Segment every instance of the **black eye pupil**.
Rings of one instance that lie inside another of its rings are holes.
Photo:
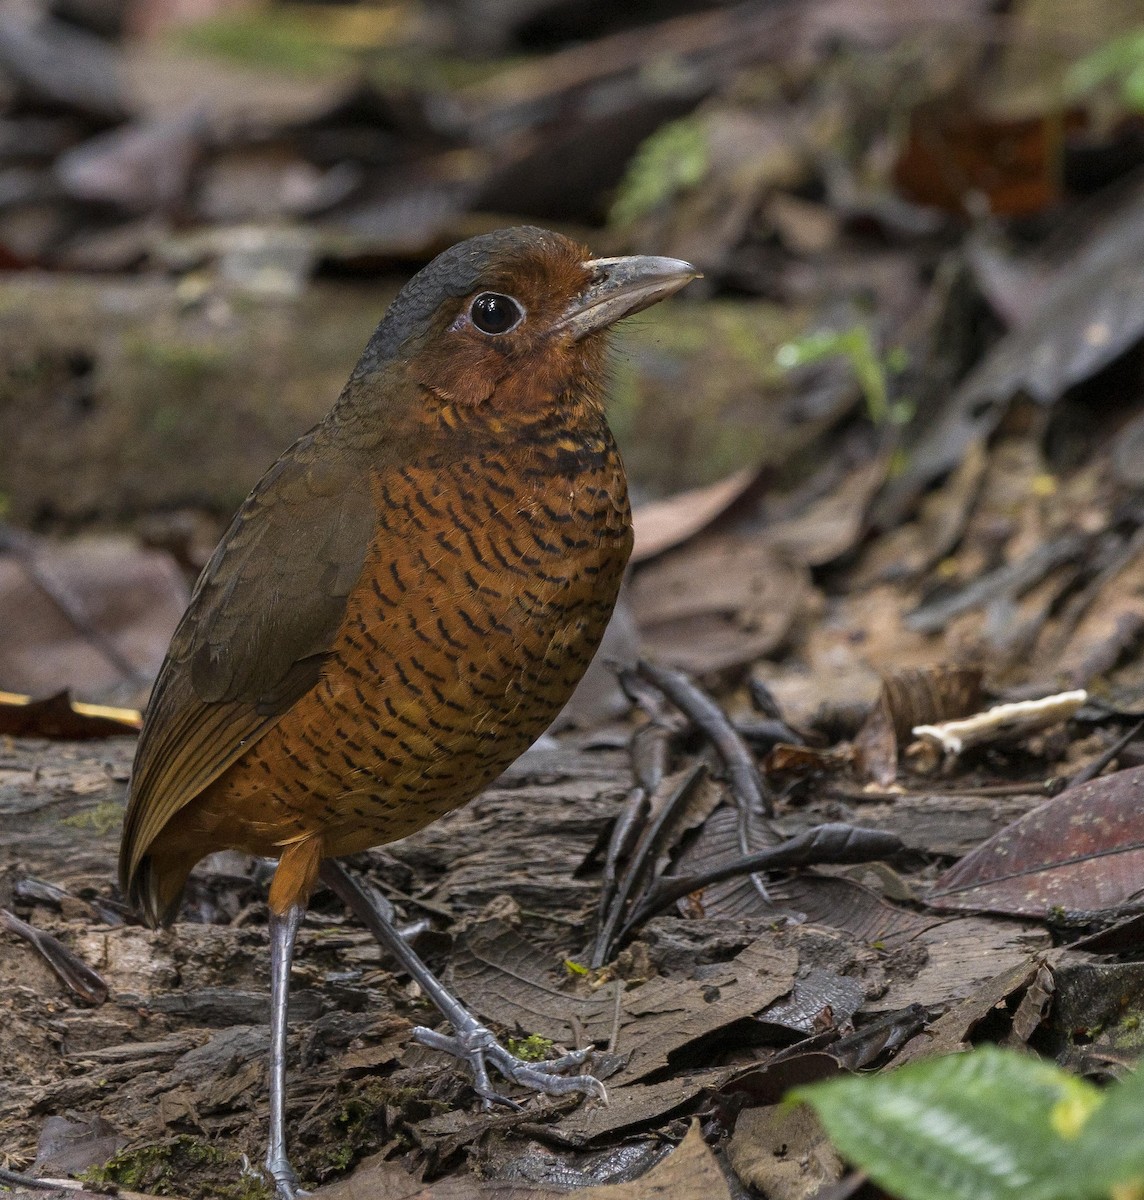
[[[492,293],[483,293],[473,301],[470,312],[472,322],[478,329],[487,334],[497,334],[506,332],[518,322],[522,314],[520,308],[512,298],[504,295]]]

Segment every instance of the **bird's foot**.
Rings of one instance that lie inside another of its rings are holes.
[[[468,1063],[474,1077],[474,1087],[486,1109],[497,1103],[515,1109],[522,1108],[517,1102],[496,1092],[489,1079],[489,1066],[495,1068],[502,1077],[522,1086],[547,1095],[561,1095],[579,1091],[587,1095],[593,1095],[607,1103],[607,1094],[603,1084],[592,1075],[568,1075],[564,1073],[582,1065],[592,1053],[590,1048],[572,1052],[554,1060],[526,1061],[512,1054],[498,1043],[492,1032],[471,1017],[471,1024],[466,1023],[453,1037],[421,1026],[413,1029],[413,1038],[420,1044],[439,1050]]]
[[[273,1181],[276,1200],[299,1200],[312,1194],[300,1187],[297,1175],[286,1157],[272,1157],[268,1156],[265,1163],[265,1172]]]

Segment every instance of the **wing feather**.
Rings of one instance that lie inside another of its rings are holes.
[[[172,817],[220,775],[273,726],[296,701],[314,686],[345,612],[347,597],[360,575],[376,522],[367,473],[357,455],[332,444],[325,424],[298,440],[273,466],[240,509],[198,581],[189,606],[176,631],[151,698],[134,765],[120,859],[120,875],[125,892],[133,893],[139,867],[152,843]]]

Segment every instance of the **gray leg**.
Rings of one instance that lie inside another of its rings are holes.
[[[278,1200],[291,1200],[306,1193],[300,1191],[297,1177],[286,1156],[285,1115],[285,1083],[289,984],[295,937],[305,909],[296,904],[280,916],[270,911],[271,970],[271,1032],[269,1094],[269,1143],[265,1165],[267,1173],[273,1178]]]
[[[582,1065],[591,1052],[589,1048],[546,1062],[527,1062],[516,1057],[499,1045],[491,1031],[477,1021],[429,970],[408,945],[394,926],[392,906],[373,888],[352,876],[334,859],[324,859],[320,867],[320,877],[400,963],[453,1026],[456,1036],[444,1035],[424,1027],[414,1028],[414,1040],[467,1062],[473,1072],[475,1089],[487,1109],[493,1102],[519,1108],[514,1102],[493,1091],[487,1069],[492,1066],[505,1078],[529,1088],[554,1096],[579,1091],[607,1100],[603,1083],[589,1075],[566,1076],[561,1073]]]

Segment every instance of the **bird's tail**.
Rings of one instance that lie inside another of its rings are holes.
[[[190,868],[177,861],[157,863],[152,855],[146,855],[139,863],[126,888],[128,901],[150,928],[166,927],[173,923],[178,913]]]

